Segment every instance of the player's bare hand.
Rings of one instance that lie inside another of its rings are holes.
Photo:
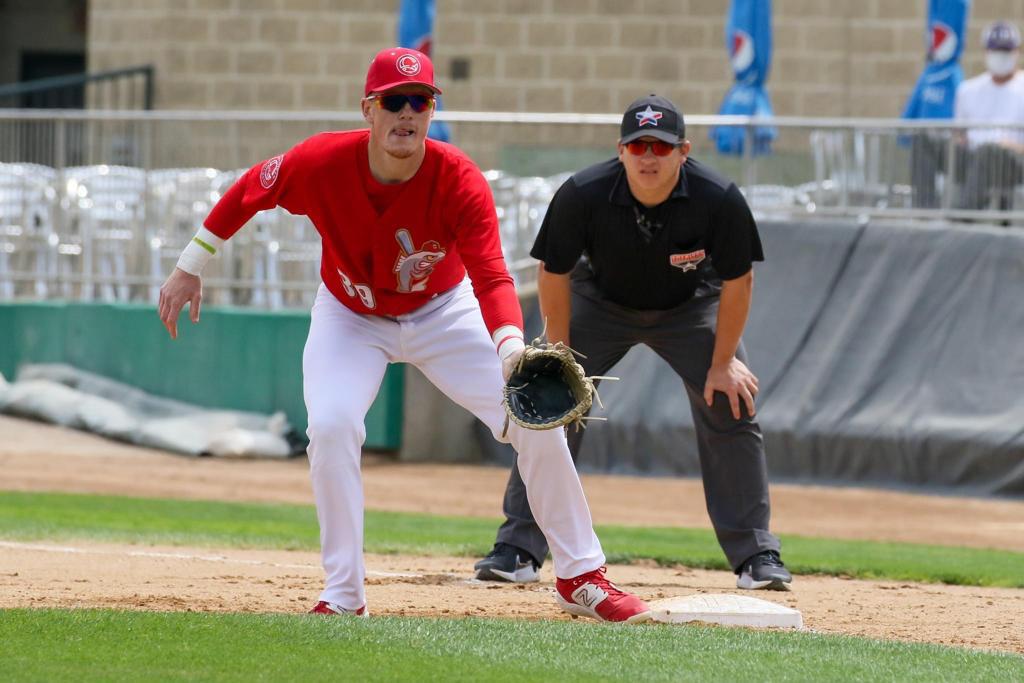
[[[748,414],[752,416],[756,414],[755,399],[758,392],[758,380],[745,364],[736,358],[732,358],[728,363],[713,366],[708,370],[704,391],[704,398],[708,406],[712,406],[715,391],[722,392],[728,398],[733,416],[737,420],[741,418],[741,401],[745,404]]]
[[[176,267],[165,283],[161,286],[159,300],[158,312],[161,321],[167,329],[172,339],[177,339],[177,321],[180,313],[185,304],[189,305],[190,320],[194,323],[199,323],[202,294],[202,282],[199,276],[188,273]]]
[[[523,349],[519,349],[509,355],[509,356],[502,360],[502,371],[503,379],[507,382],[513,371],[519,363],[524,351]]]

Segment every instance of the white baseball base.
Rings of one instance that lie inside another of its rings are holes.
[[[688,596],[680,596],[649,602],[654,621],[664,623],[676,623],[700,622],[730,626],[762,627],[802,629],[802,616],[799,611],[766,600],[731,594],[699,594]]]

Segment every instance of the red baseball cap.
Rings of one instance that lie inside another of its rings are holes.
[[[416,84],[428,87],[436,94],[441,94],[442,90],[434,85],[434,71],[432,63],[427,55],[410,48],[395,47],[385,49],[379,52],[370,65],[365,82],[365,96],[405,85]]]

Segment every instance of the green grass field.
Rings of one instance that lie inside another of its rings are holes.
[[[650,624],[627,627],[586,622],[376,617],[366,620],[291,614],[268,615],[12,609],[0,611],[0,681],[221,680],[481,680],[485,681],[616,680],[828,681],[833,680],[957,681],[1024,680],[1024,658],[969,650],[817,634]],[[0,539],[28,541],[85,539],[150,544],[316,550],[317,528],[313,507],[78,495],[0,492]],[[907,580],[1024,587],[1024,554],[999,551],[784,537],[786,562],[798,573],[816,572]],[[367,551],[474,556],[488,549],[497,520],[441,517],[370,511],[366,518]],[[713,535],[703,530],[606,527],[599,530],[610,557],[617,561],[652,559],[665,564],[725,568]]]
[[[232,503],[65,494],[0,492],[0,537],[18,540],[87,538],[97,540],[155,544],[307,550],[318,550],[318,529],[313,506]],[[952,547],[784,536],[785,561],[795,572],[953,584],[1024,588],[1024,553]],[[489,550],[498,521],[494,519],[463,518],[374,511],[367,511],[365,548],[368,552],[476,556]],[[597,528],[610,562],[653,560],[661,564],[713,569],[728,568],[712,533],[705,530],[607,526]]]
[[[6,680],[151,681],[202,680],[242,681],[389,680],[430,681],[563,681],[586,680],[658,681],[924,681],[1012,681],[1024,678],[1024,661],[1019,657],[929,646],[810,634],[659,625],[613,626],[584,622],[536,622],[488,619],[430,619],[398,618],[344,619],[299,615],[252,615],[125,612],[101,610],[10,610],[0,613],[0,666]]]

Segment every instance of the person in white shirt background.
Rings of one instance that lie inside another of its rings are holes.
[[[1024,178],[1024,76],[1017,69],[1021,45],[1021,34],[1016,26],[1006,21],[997,21],[985,29],[983,39],[986,51],[985,61],[987,72],[961,82],[956,92],[954,107],[955,122],[1005,124],[1013,127],[986,126],[967,129],[963,141],[966,148],[965,176],[961,189],[959,204],[961,208],[977,209],[996,208],[1002,210],[1013,208],[1014,189]]]

